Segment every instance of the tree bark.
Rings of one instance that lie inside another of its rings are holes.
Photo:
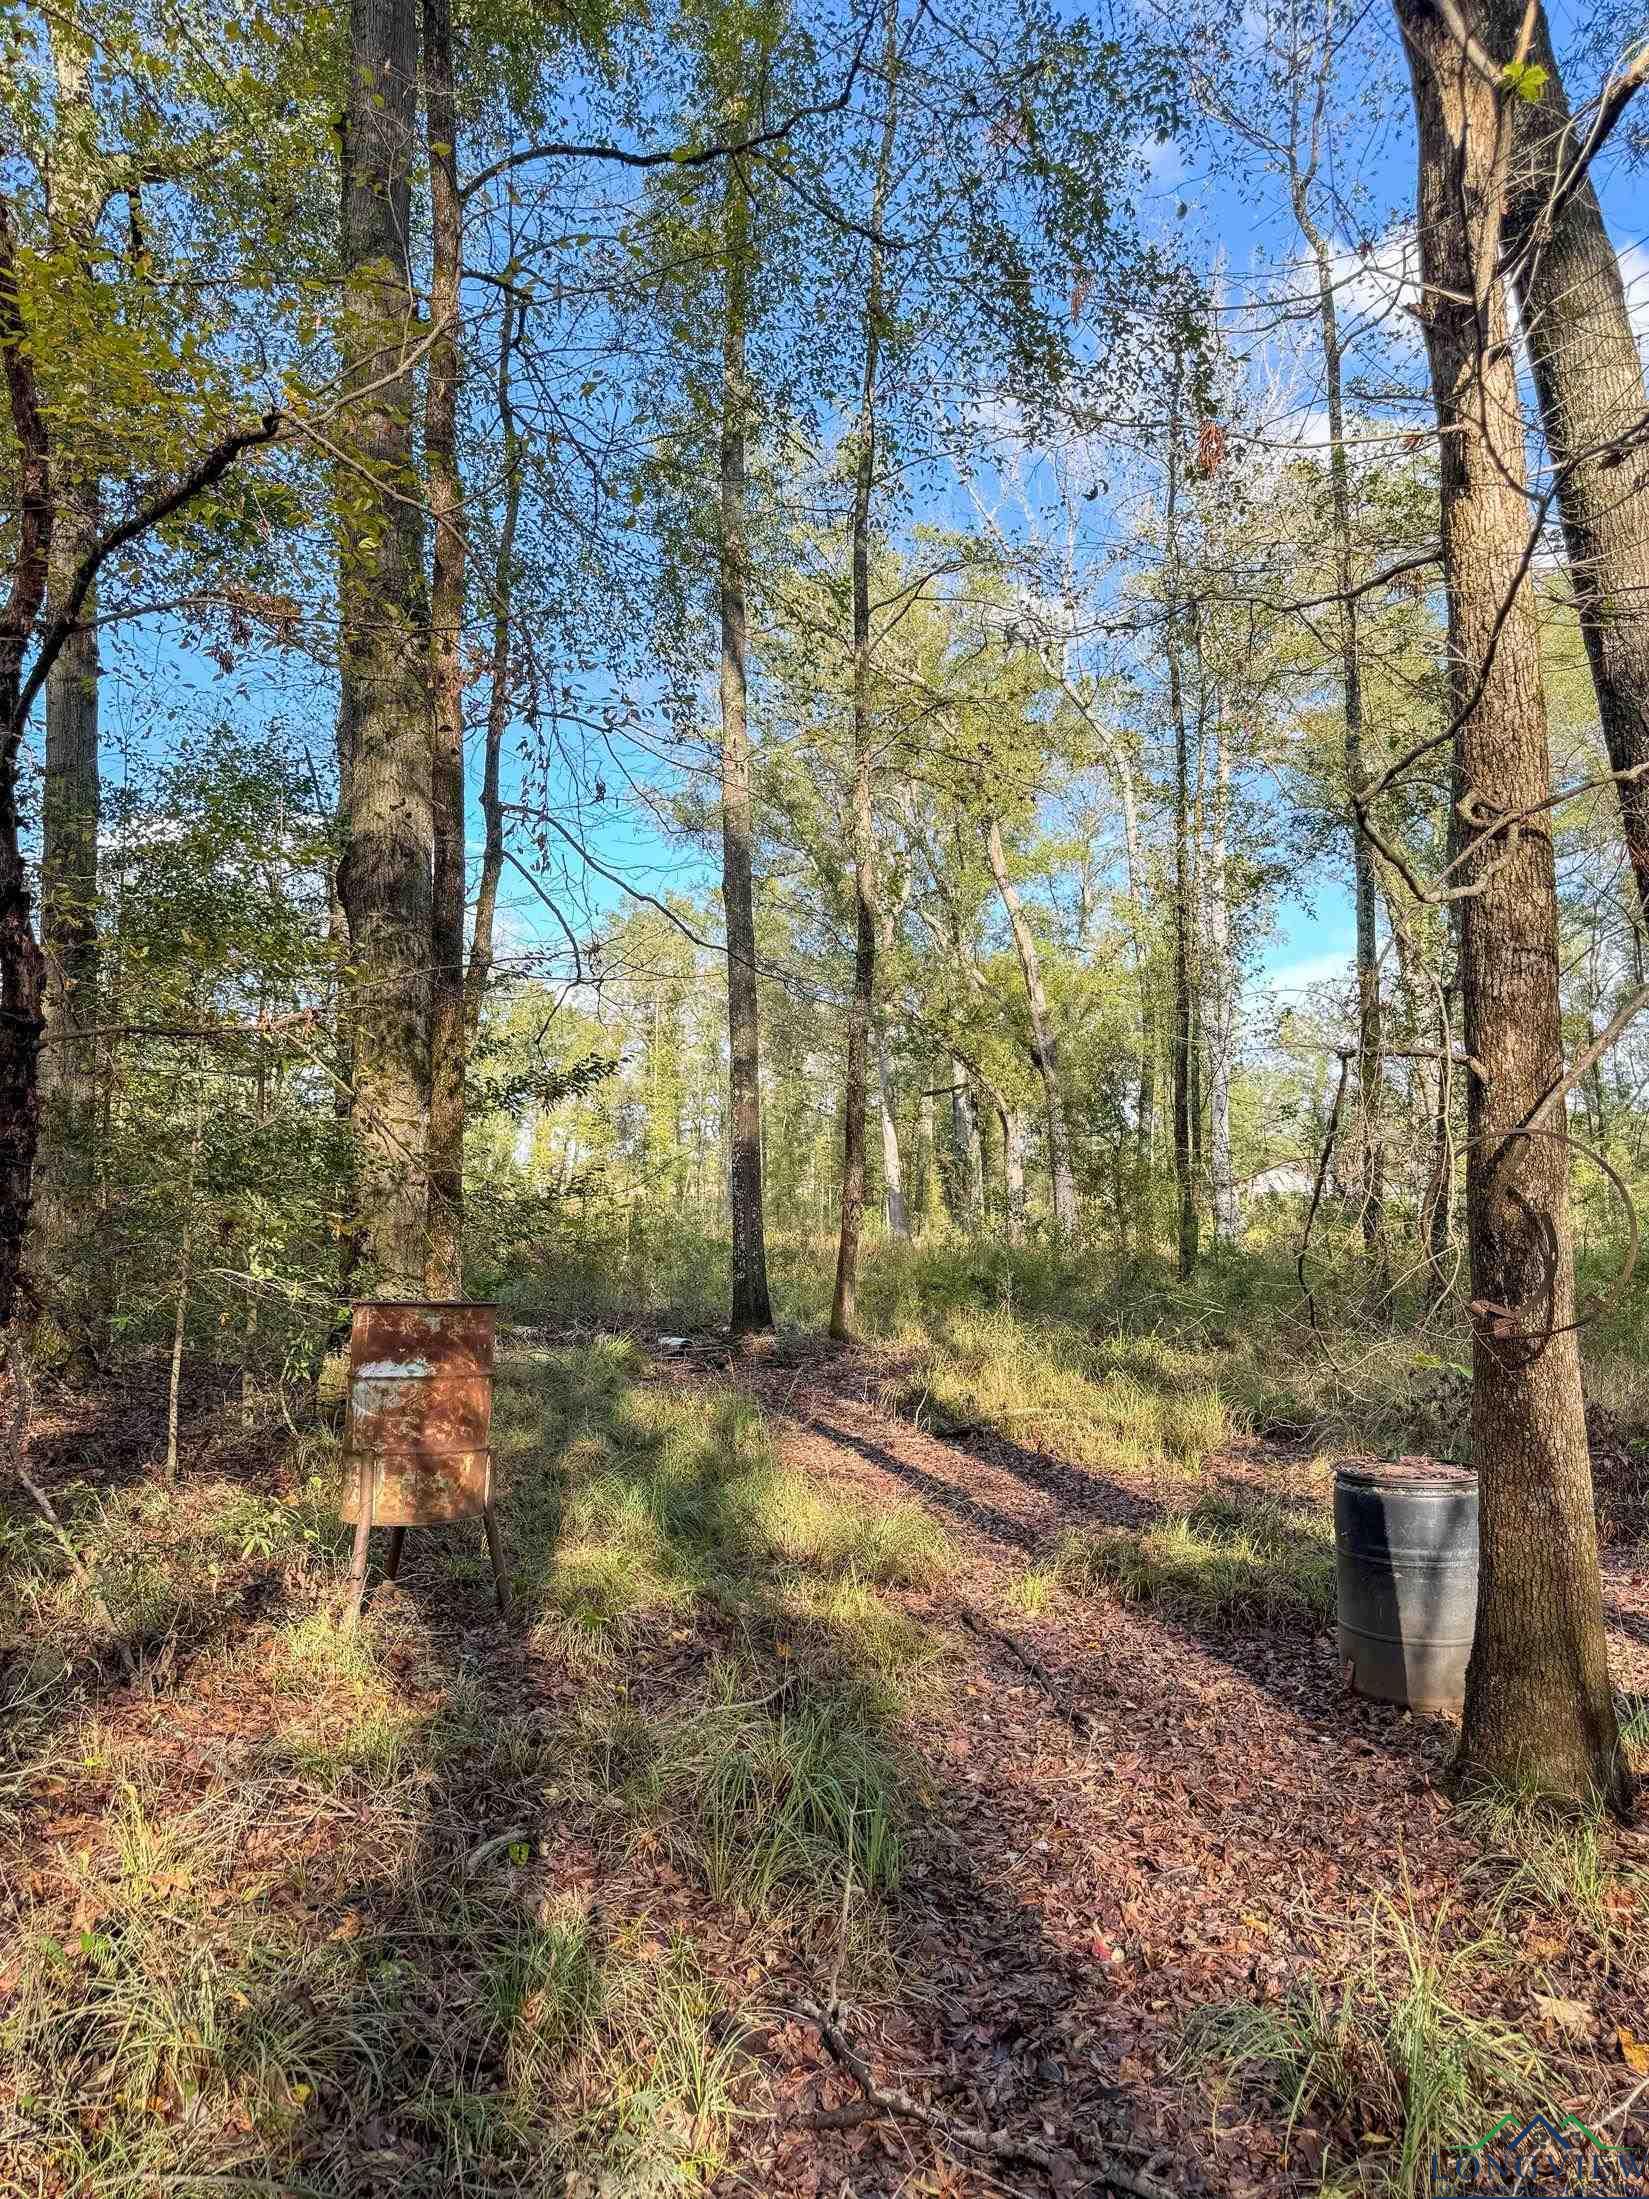
[[[1194,1036],[1192,1006],[1194,957],[1189,872],[1190,807],[1188,739],[1177,636],[1166,642],[1171,712],[1175,736],[1174,861],[1174,931],[1175,949],[1172,1072],[1173,1146],[1178,1199],[1178,1271],[1182,1280],[1190,1280],[1197,1264],[1200,1236],[1194,1161],[1192,1081]]]
[[[773,1326],[766,1260],[761,1139],[760,1051],[753,880],[753,819],[748,721],[748,557],[746,539],[746,444],[749,413],[746,354],[752,222],[748,190],[741,163],[729,160],[725,173],[723,247],[725,262],[722,413],[720,435],[720,567],[723,893],[726,934],[729,1033],[731,1265],[731,1329],[736,1336],[767,1331]]]
[[[885,1034],[879,1032],[877,1038],[878,1092],[887,1221],[891,1235],[908,1240],[910,1227],[903,1187],[903,1172],[892,1095],[892,1085]]]
[[[914,1206],[918,1235],[923,1234],[938,1208],[941,1195],[938,1179],[936,1120],[932,1091],[925,1088],[918,1098],[916,1152],[914,1172]]]
[[[1016,1247],[1023,1244],[1025,1232],[1025,1125],[1022,1110],[998,1104],[1003,1143],[1005,1208],[1005,1225],[1008,1244]]]
[[[432,742],[419,500],[412,450],[413,377],[402,363],[416,335],[418,311],[409,266],[412,165],[416,126],[417,0],[351,0],[340,347],[346,386],[359,390],[337,479],[341,544],[341,676],[348,693],[350,814],[339,883],[351,933],[355,1059],[353,1122],[359,1155],[360,1283],[379,1296],[419,1297],[425,1288],[430,1060],[430,957],[432,937]]]
[[[872,799],[870,554],[877,443],[877,389],[884,303],[884,257],[880,237],[891,176],[897,121],[896,87],[898,0],[889,0],[885,10],[884,69],[885,110],[874,185],[865,310],[863,368],[857,428],[851,525],[852,715],[853,778],[851,804],[855,918],[854,980],[849,1010],[844,1095],[844,1154],[837,1272],[829,1327],[832,1338],[845,1341],[853,1332],[866,1176],[866,1100],[878,937]]]
[[[1355,805],[1368,786],[1357,599],[1354,589],[1353,526],[1343,398],[1343,358],[1333,266],[1328,244],[1311,216],[1306,178],[1296,169],[1293,179],[1294,211],[1315,265],[1329,432],[1329,470],[1345,723],[1344,756],[1347,789],[1350,797],[1358,1012],[1358,1078],[1362,1172],[1362,1222],[1366,1249],[1378,1287],[1385,1283],[1390,1269],[1384,1222],[1384,1158],[1381,1125],[1382,1059],[1382,1010],[1378,959],[1376,885],[1372,848],[1360,824]]]
[[[524,320],[526,304],[506,298],[501,321],[496,386],[505,473],[505,501],[493,573],[492,630],[488,669],[488,699],[480,805],[483,819],[483,848],[465,989],[466,1045],[473,1045],[493,965],[497,900],[504,860],[501,766],[503,739],[509,716],[514,557],[521,498],[521,451],[511,393],[510,359]]]
[[[466,857],[463,686],[460,653],[468,550],[467,527],[457,453],[462,220],[458,178],[450,0],[422,0],[427,153],[431,187],[432,247],[430,306],[432,337],[426,368],[424,442],[433,535],[430,595],[429,660],[432,724],[432,837],[431,1066],[425,1291],[432,1300],[462,1297],[463,1162],[467,1036],[464,958]]]
[[[4,198],[0,198],[0,350],[17,453],[14,495],[17,513],[9,586],[0,613],[0,1364],[4,1360],[19,1293],[39,1128],[38,1059],[45,964],[33,930],[27,866],[21,849],[17,794],[18,763],[27,721],[23,665],[47,591],[54,521],[50,450],[18,288],[14,239]]]
[[[1538,103],[1513,100],[1514,154],[1504,231],[1546,442],[1555,470],[1572,587],[1594,682],[1609,765],[1616,772],[1649,766],[1649,455],[1640,439],[1649,399],[1619,266],[1589,174],[1551,211],[1553,192],[1577,138],[1543,7],[1536,5],[1528,59],[1548,72]],[[1649,911],[1649,779],[1616,781],[1626,846],[1641,904]],[[1515,52],[1524,14],[1522,0],[1486,0],[1484,38],[1496,57]]]
[[[39,1067],[40,1153],[32,1262],[60,1288],[68,1284],[76,1253],[95,1297],[98,1267],[88,1235],[95,1207],[100,1120],[96,1042],[85,1035],[98,1024],[99,651],[95,594],[88,594],[81,621],[66,640],[46,682],[44,784],[41,811],[40,932],[45,961],[44,1032]],[[104,195],[92,83],[93,48],[81,29],[65,16],[47,23],[56,98],[49,176],[49,231],[53,248],[74,266],[81,281],[91,278],[91,247]],[[46,611],[51,616],[98,540],[99,496],[96,475],[76,468],[60,448],[54,456],[54,526]]]
[[[1468,819],[1462,974],[1466,1051],[1482,1068],[1469,1083],[1467,1193],[1473,1328],[1472,1449],[1482,1496],[1477,1628],[1468,1674],[1460,1762],[1470,1772],[1624,1806],[1628,1795],[1609,1679],[1575,1321],[1574,1266],[1562,1105],[1541,1118],[1549,1136],[1516,1135],[1563,1074],[1553,847],[1543,803],[1550,790],[1548,733],[1534,596],[1523,568],[1528,529],[1523,424],[1498,262],[1501,207],[1497,93],[1471,68],[1428,0],[1395,0],[1410,59],[1418,132],[1422,307],[1440,434],[1440,479],[1451,685]],[[1467,0],[1466,23],[1482,37],[1481,8]],[[1529,821],[1509,829],[1495,821],[1521,812]]]
[[[1140,1013],[1140,1044],[1137,1107],[1138,1154],[1148,1167],[1153,1155],[1156,1094],[1156,1020],[1152,964],[1144,897],[1144,868],[1133,767],[1123,740],[1108,726],[1082,684],[1069,678],[1056,655],[1043,653],[1047,671],[1098,737],[1102,755],[1117,791],[1123,824],[1125,866],[1128,889],[1130,935]]]
[[[1036,1063],[1043,1085],[1048,1129],[1049,1163],[1055,1236],[1063,1243],[1073,1240],[1077,1230],[1077,1203],[1060,1072],[1058,1040],[1049,1015],[1038,950],[1019,896],[1008,875],[998,819],[993,816],[986,822],[985,845],[988,863],[1010,924],[1026,993]]]
[[[952,1056],[952,1130],[957,1162],[959,1216],[970,1231],[978,1230],[984,1218],[984,1167],[977,1108],[965,1066]]]
[[[1218,1243],[1234,1245],[1240,1232],[1237,1199],[1232,1175],[1230,1101],[1234,987],[1231,959],[1227,833],[1229,798],[1229,755],[1223,718],[1216,712],[1214,735],[1215,755],[1215,786],[1211,820],[1208,901],[1208,947],[1204,977],[1205,1002],[1203,1020],[1208,1052],[1209,1172],[1214,1233]]]
[[[44,1030],[40,1064],[40,1180],[33,1259],[58,1287],[67,1284],[78,1253],[83,1262],[94,1250],[88,1240],[98,1176],[99,1103],[95,1030],[98,1020],[99,651],[93,598],[83,620],[66,642],[46,682],[45,770],[41,817],[40,931],[45,963]],[[97,540],[96,491],[84,482],[59,481],[47,610],[59,601]]]

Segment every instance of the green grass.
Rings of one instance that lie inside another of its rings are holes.
[[[565,2189],[571,2176],[636,2196],[699,2191],[722,2172],[740,2103],[761,2083],[741,2005],[762,1948],[799,1939],[847,1978],[890,1980],[882,1915],[900,1881],[909,1822],[900,1722],[937,1679],[947,1644],[908,1604],[951,1563],[946,1539],[916,1507],[869,1508],[785,1467],[749,1397],[655,1387],[630,1345],[603,1340],[508,1361],[497,1385],[503,1528],[526,1626],[510,1656],[541,1656],[536,1681],[500,1699],[497,1642],[461,1651],[425,1593],[485,1598],[463,1530],[408,1543],[408,1593],[371,1601],[358,1629],[332,1625],[344,1539],[329,1512],[335,1449],[310,1443],[296,1459],[293,1502],[214,1481],[68,1497],[69,1527],[125,1628],[194,1628],[187,1669],[157,1664],[154,1686],[222,1705],[207,1721],[107,1718],[71,1659],[101,1646],[96,1616],[54,1545],[25,1522],[10,1530],[0,1610],[17,1634],[55,1646],[8,1659],[0,1828],[8,1869],[31,1803],[75,1790],[83,1831],[55,1891],[27,1900],[0,1934],[0,2119],[24,2186],[141,2199],[178,2181],[265,2180],[342,2199],[386,2131],[411,2133],[428,2187],[519,2199]],[[685,1884],[688,1915],[739,1919],[740,1957],[733,1974],[653,1899]],[[644,1709],[633,1703],[618,1655],[640,1639],[681,1659]],[[273,1620],[211,1630],[203,1618],[259,1578],[270,1585]],[[569,1857],[594,1857],[593,1889],[563,1879]]]
[[[657,1381],[632,1342],[587,1334],[577,1343],[506,1354],[495,1417],[506,1544],[523,1625],[506,1649],[489,1629],[483,1555],[467,1529],[408,1541],[408,1593],[374,1600],[354,1633],[329,1623],[348,1540],[335,1518],[336,1442],[309,1435],[287,1459],[286,1496],[187,1471],[182,1494],[150,1484],[61,1490],[64,1520],[126,1640],[150,1645],[142,1685],[118,1691],[97,1605],[26,1512],[0,1520],[0,1871],[23,1892],[0,1933],[0,2113],[23,2188],[145,2199],[159,2189],[283,2185],[337,2199],[358,2189],[362,2154],[403,2132],[431,2189],[528,2199],[586,2184],[638,2196],[704,2190],[729,2169],[738,2117],[763,2112],[764,2076],[740,2043],[759,2019],[773,1949],[869,1997],[896,1992],[896,1903],[928,1789],[912,1728],[942,1713],[964,1645],[929,1615],[957,1553],[920,1506],[872,1506],[786,1465],[748,1392]],[[1007,1585],[1004,1602],[1033,1619],[1091,1588],[1223,1626],[1321,1622],[1333,1607],[1327,1507],[1215,1486],[1214,1460],[1235,1435],[1279,1421],[1346,1449],[1445,1448],[1456,1404],[1444,1341],[1387,1337],[1331,1363],[1302,1336],[1281,1261],[1217,1261],[1187,1290],[1156,1265],[947,1240],[872,1250],[861,1299],[901,1411],[1150,1480],[1172,1513],[1141,1533],[1080,1537]],[[1284,2122],[1336,2131],[1335,2191],[1408,2190],[1423,2148],[1546,2081],[1535,2048],[1476,2013],[1513,1952],[1423,1932],[1404,1912],[1317,1986],[1205,2013],[1192,2037],[1202,2074]],[[1563,1918],[1617,1978],[1641,1966],[1633,1885],[1597,1826],[1547,1828],[1486,1806],[1464,1821],[1484,1848],[1468,1891],[1508,1935]],[[720,1316],[725,1271],[682,1231],[638,1235],[616,1283],[660,1329]],[[516,1287],[517,1311],[588,1325],[611,1281],[594,1260]],[[785,1318],[816,1320],[829,1297],[825,1252],[799,1238],[776,1245],[775,1280]],[[1624,1316],[1584,1342],[1592,1367],[1635,1346]],[[1625,1745],[1649,1751],[1640,1698],[1627,1703]]]
[[[1308,2126],[1327,2136],[1341,2167],[1333,2189],[1411,2199],[1425,2188],[1431,2156],[1470,2144],[1502,2111],[1548,2097],[1551,2076],[1540,2050],[1521,2033],[1479,2010],[1482,1970],[1504,1952],[1490,1934],[1464,1940],[1445,1938],[1446,1910],[1425,1930],[1411,1910],[1380,1898],[1368,1942],[1338,1983],[1307,1982],[1273,2002],[1225,2001],[1195,2011],[1186,2027],[1186,2064],[1222,2098],[1246,2099],[1282,2116],[1289,2143]]]
[[[1054,1606],[1059,1590],[1059,1575],[1054,1567],[1029,1567],[1014,1577],[1006,1591],[1007,1599],[1016,1610],[1031,1618],[1042,1617]]]
[[[874,1701],[850,1691],[821,1697],[782,1685],[777,1698],[752,1696],[748,1675],[726,1662],[712,1668],[700,1696],[662,1716],[647,1717],[625,1704],[586,1721],[582,1756],[589,1776],[626,1822],[733,1908],[764,1916],[783,1906],[794,1915],[830,1916],[857,1894],[889,1895],[900,1883],[903,1847],[899,1774]]]
[[[1322,1624],[1331,1619],[1336,1605],[1332,1522],[1322,1509],[1296,1508],[1257,1494],[1253,1497],[1208,1496],[1186,1514],[1172,1516],[1141,1530],[1114,1528],[1068,1535],[1058,1551],[1057,1575],[1070,1586],[1108,1591],[1126,1604],[1158,1608],[1198,1621],[1230,1626],[1277,1620]]]
[[[899,1328],[890,1339],[911,1370],[894,1384],[890,1401],[919,1425],[942,1434],[983,1428],[1022,1444],[1043,1447],[1081,1464],[1193,1471],[1231,1439],[1236,1425],[1201,1356],[1157,1336],[1110,1337],[1097,1342],[1071,1321],[1024,1314],[1004,1304],[984,1311],[960,1311]]]
[[[1428,1312],[1416,1249],[1400,1238],[1396,1257],[1405,1282],[1384,1315],[1370,1314],[1356,1243],[1324,1235],[1312,1271],[1318,1326],[1305,1318],[1288,1229],[1252,1233],[1241,1252],[1208,1256],[1191,1284],[1179,1282],[1165,1254],[1093,1246],[1071,1253],[966,1236],[939,1224],[916,1244],[870,1238],[859,1290],[862,1330],[872,1345],[896,1350],[913,1380],[895,1380],[888,1395],[933,1426],[978,1426],[1099,1468],[1110,1458],[1132,1466],[1187,1473],[1237,1429],[1278,1435],[1328,1453],[1466,1455],[1470,1338],[1459,1306]],[[555,1328],[603,1320],[644,1333],[716,1326],[727,1318],[727,1245],[674,1214],[638,1222],[616,1253],[607,1224],[569,1242],[531,1275],[506,1279],[502,1293],[513,1316]],[[1649,1269],[1581,1335],[1588,1395],[1611,1408],[1627,1438],[1649,1442],[1649,1378],[1640,1343],[1649,1309]],[[781,1323],[817,1331],[828,1309],[835,1248],[829,1233],[777,1229],[769,1235],[769,1269]],[[1612,1282],[1619,1262],[1605,1247],[1582,1260],[1582,1290]]]
[[[828,1614],[830,1585],[922,1587],[943,1576],[950,1550],[942,1531],[915,1505],[872,1510],[781,1462],[759,1409],[742,1392],[688,1393],[638,1383],[642,1362],[632,1345],[603,1338],[586,1351],[540,1353],[507,1365],[499,1381],[500,1470],[511,1493],[509,1523],[517,1583],[545,1641],[583,1661],[609,1661],[636,1621],[684,1612],[703,1599],[731,1609],[808,1604]]]
[[[1607,1967],[1619,1963],[1636,1967],[1649,1952],[1644,1903],[1649,1900],[1649,1874],[1634,1864],[1622,1862],[1615,1851],[1612,1823],[1602,1809],[1557,1806],[1540,1793],[1478,1783],[1461,1796],[1456,1814],[1462,1829],[1481,1844],[1483,1855],[1472,1875],[1501,1910],[1532,1934],[1559,1948],[1578,1932],[1590,1956]],[[1632,1747],[1630,1719],[1623,1729],[1623,1743]]]

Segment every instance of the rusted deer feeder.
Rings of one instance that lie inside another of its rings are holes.
[[[505,1578],[494,1510],[489,1446],[496,1308],[483,1303],[367,1300],[355,1303],[352,1316],[343,1516],[355,1522],[355,1540],[345,1616],[358,1617],[365,1584],[369,1535],[374,1524],[391,1528],[385,1576],[396,1578],[406,1527],[442,1524],[479,1515],[483,1520],[500,1615],[508,1611]]]

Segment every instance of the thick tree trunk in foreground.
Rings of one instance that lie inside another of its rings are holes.
[[[351,933],[354,1077],[362,1288],[384,1296],[419,1297],[425,1291],[432,913],[431,722],[418,492],[412,461],[413,376],[399,365],[416,341],[418,310],[408,271],[410,179],[416,137],[417,0],[351,0],[340,346],[347,384],[362,391],[348,424],[348,465],[337,476],[341,546],[341,677],[348,692],[351,803],[340,885]]]
[[[720,463],[720,564],[723,884],[728,982],[732,1270],[731,1327],[735,1336],[770,1330],[772,1319],[766,1260],[762,1176],[759,1020],[753,894],[753,826],[748,718],[748,562],[745,531],[747,418],[746,332],[751,225],[747,188],[739,162],[728,161],[724,190],[725,305]]]
[[[431,1299],[461,1298],[466,1046],[464,947],[465,897],[465,820],[463,682],[460,654],[468,543],[456,441],[460,369],[458,342],[462,222],[458,182],[450,0],[423,0],[425,99],[432,210],[430,314],[434,332],[426,369],[425,452],[434,540],[430,593],[429,664],[432,718],[432,989],[427,1242],[423,1283]]]
[[[1466,1770],[1570,1795],[1626,1799],[1609,1678],[1576,1333],[1574,1268],[1562,1106],[1541,1118],[1554,1137],[1515,1136],[1563,1074],[1553,853],[1543,805],[1551,781],[1534,596],[1520,568],[1528,533],[1522,419],[1502,288],[1492,272],[1498,252],[1497,102],[1425,0],[1396,0],[1411,64],[1420,149],[1419,210],[1426,331],[1440,432],[1440,474],[1451,671],[1461,771],[1470,813],[1463,928],[1465,1049],[1483,1068],[1470,1082],[1467,1199],[1473,1309],[1472,1449],[1481,1488],[1481,1585],[1460,1752]],[[1493,820],[1521,813],[1530,819],[1512,836]]]
[[[1049,1164],[1055,1236],[1063,1243],[1073,1240],[1077,1229],[1077,1204],[1060,1070],[1058,1041],[1051,1024],[1036,944],[1019,895],[1008,876],[998,819],[988,819],[985,840],[987,860],[1010,924],[1025,989],[1038,1070],[1043,1084],[1048,1130]]]
[[[1649,455],[1640,438],[1649,399],[1617,259],[1589,175],[1551,212],[1553,189],[1577,139],[1543,10],[1537,5],[1529,60],[1548,71],[1539,102],[1512,101],[1516,145],[1504,227],[1549,455],[1560,474],[1559,497],[1572,586],[1592,671],[1606,748],[1614,771],[1649,765]],[[1627,850],[1640,900],[1649,910],[1649,781],[1617,781]],[[1484,40],[1497,61],[1514,54],[1523,22],[1523,0],[1489,0],[1484,9]],[[1636,429],[1640,440],[1622,458],[1620,444]]]

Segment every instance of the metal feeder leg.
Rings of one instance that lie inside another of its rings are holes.
[[[494,1578],[496,1606],[500,1618],[507,1620],[509,1616],[507,1580],[494,1506],[490,1498],[484,1506],[483,1517],[487,1544]]]
[[[370,1459],[363,1457],[358,1472],[357,1516],[351,1566],[347,1584],[343,1616],[345,1623],[352,1626],[359,1620],[366,1580],[370,1534],[372,1523],[373,1467]]]
[[[403,1551],[406,1531],[404,1526],[391,1527],[385,1567],[385,1579],[392,1582],[397,1579]]]

